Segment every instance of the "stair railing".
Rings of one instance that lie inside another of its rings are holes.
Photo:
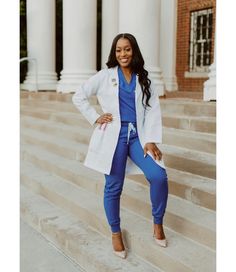
[[[28,57],[24,57],[20,59],[20,63],[24,61],[32,61],[34,63],[35,69],[35,86],[36,90],[34,91],[38,92],[38,67],[37,60],[36,58]]]

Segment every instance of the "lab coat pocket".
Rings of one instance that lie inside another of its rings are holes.
[[[162,159],[160,160],[156,159],[158,160],[155,160],[151,152],[149,151],[147,151],[147,154],[161,167],[165,169],[166,169],[166,167],[164,163],[163,157],[162,155]]]
[[[103,145],[105,137],[106,130],[104,129],[106,128],[105,124],[101,125],[100,124],[96,126],[94,131],[91,137],[89,145],[89,150],[94,152],[96,153],[100,153],[102,151],[103,147]]]

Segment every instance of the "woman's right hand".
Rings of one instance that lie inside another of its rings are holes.
[[[112,122],[113,120],[112,114],[108,113],[104,113],[106,114],[102,114],[96,121],[97,124],[102,124]]]

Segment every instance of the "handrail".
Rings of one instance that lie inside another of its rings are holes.
[[[35,84],[36,90],[35,90],[37,93],[38,89],[38,69],[37,60],[36,58],[28,57],[24,57],[20,59],[20,62],[26,61],[30,61],[32,60],[34,62],[35,66]]]

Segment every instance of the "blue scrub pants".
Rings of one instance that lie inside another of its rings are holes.
[[[152,207],[153,222],[156,224],[162,224],[167,203],[168,193],[168,182],[166,170],[155,163],[155,162],[148,154],[144,159],[144,152],[139,140],[135,123],[133,123],[134,129],[128,134],[128,122],[122,122],[117,146],[114,154],[111,171],[109,175],[105,175],[104,200],[104,205],[106,216],[112,232],[117,232],[121,231],[120,224],[120,197],[122,192],[125,176],[125,172],[127,157],[129,156],[131,159],[143,172],[150,185],[150,196]]]

